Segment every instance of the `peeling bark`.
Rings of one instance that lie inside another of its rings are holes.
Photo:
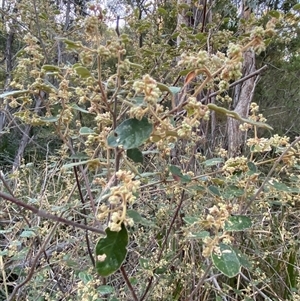
[[[253,92],[255,88],[255,77],[251,77],[242,83],[236,86],[234,99],[233,102],[235,106],[234,111],[238,113],[241,117],[247,117],[248,115],[249,107],[252,100]],[[227,125],[228,152],[229,157],[234,157],[240,154],[244,144],[245,137],[245,133],[239,130],[240,122],[232,118],[228,118]],[[255,71],[255,54],[253,50],[249,50],[244,53],[243,71],[243,76],[246,76]]]

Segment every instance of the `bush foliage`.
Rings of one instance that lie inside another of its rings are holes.
[[[1,144],[1,152],[9,152],[0,158],[6,165],[0,173],[0,232],[1,300],[285,300],[300,300],[298,239],[300,180],[300,137],[290,141],[289,137],[275,133],[253,101],[249,108],[249,116],[243,117],[231,110],[231,88],[243,75],[243,53],[253,51],[259,55],[266,50],[271,39],[278,36],[277,27],[285,22],[298,22],[296,14],[286,19],[280,12],[272,11],[261,20],[254,17],[240,21],[239,30],[215,12],[208,31],[198,32],[183,26],[170,32],[178,11],[186,8],[174,5],[171,15],[162,6],[142,20],[134,9],[125,26],[114,31],[100,5],[90,5],[88,16],[78,15],[72,25],[75,29],[66,34],[54,17],[59,15],[54,5],[41,1],[36,12],[37,3],[30,7],[22,2],[18,4],[19,23],[29,14],[35,15],[31,30],[18,32],[23,47],[17,54],[9,89],[1,94],[1,108],[10,114],[15,126],[24,130],[29,125],[31,139],[18,166],[11,168],[14,155],[10,146],[9,132],[18,137],[10,123],[1,134],[6,144]],[[221,130],[229,117],[238,120],[246,137],[244,150],[239,156],[229,157],[226,148],[226,139],[211,124],[212,114]],[[204,101],[211,93],[215,93],[215,104]],[[143,35],[143,44],[136,38]],[[55,37],[48,37],[53,32],[57,33]]]

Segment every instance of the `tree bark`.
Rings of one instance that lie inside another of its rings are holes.
[[[249,107],[252,100],[253,92],[255,88],[255,77],[252,77],[236,87],[235,99],[233,101],[236,106],[234,111],[244,118],[248,116]],[[245,141],[245,132],[242,132],[239,128],[240,122],[237,120],[232,118],[228,118],[227,125],[228,152],[229,157],[234,157],[240,155]],[[253,50],[249,50],[244,53],[244,69],[243,76],[246,76],[251,73],[255,72],[255,54]]]
[[[5,66],[6,76],[4,88],[4,91],[9,91],[9,87],[11,80],[11,75],[13,68],[13,56],[12,49],[15,33],[15,21],[11,21],[13,22],[9,26],[6,42],[5,53]],[[5,106],[1,108],[0,115],[0,133],[3,132],[6,124],[6,114],[5,112],[10,109],[7,103]],[[5,19],[4,21],[4,27],[9,25],[5,24]],[[1,99],[1,104],[3,104],[2,101]],[[4,2],[1,4],[4,5]]]
[[[248,116],[249,107],[252,100],[253,94],[255,87],[255,77],[252,77],[236,86],[234,92],[233,99],[233,103],[234,111],[244,118]],[[245,140],[245,132],[243,132],[239,129],[240,123],[239,121],[232,118],[228,118],[227,125],[227,133],[228,155],[229,157],[233,157],[241,155]],[[255,54],[253,50],[250,49],[243,54],[243,78],[256,70],[255,61]],[[242,12],[240,17],[247,20],[249,17],[251,12],[249,8],[245,3],[246,2],[241,0]]]

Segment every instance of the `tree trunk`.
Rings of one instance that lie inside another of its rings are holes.
[[[255,77],[252,77],[247,80],[236,86],[234,92],[233,101],[234,111],[244,118],[248,116],[249,107],[252,100],[253,94],[255,87]],[[245,132],[243,132],[239,129],[240,121],[232,118],[228,118],[227,125],[227,132],[228,154],[229,157],[234,157],[240,155],[242,151],[245,141]],[[255,55],[254,51],[250,49],[243,54],[243,78],[256,70],[255,61]],[[249,8],[245,4],[243,0],[241,3],[242,7],[242,11],[241,18],[245,19],[249,18],[251,12]]]
[[[6,38],[5,57],[5,66],[6,76],[4,88],[4,91],[8,92],[10,88],[9,87],[11,80],[11,75],[13,67],[13,56],[12,49],[15,33],[15,21],[13,21],[8,30],[7,39]],[[8,104],[5,105],[5,106],[1,108],[0,115],[0,133],[5,132],[4,129],[6,125],[6,113],[9,108]],[[2,6],[4,3],[3,1]]]
[[[251,77],[240,85],[237,86],[235,95],[234,104],[236,104],[234,111],[243,117],[247,117],[250,105],[255,87],[255,77]],[[240,121],[232,118],[228,118],[227,125],[228,152],[229,157],[234,157],[240,155],[245,141],[245,132],[243,132],[239,129]],[[243,76],[246,76],[251,73],[255,72],[255,54],[252,50],[248,50],[244,55],[244,69]]]

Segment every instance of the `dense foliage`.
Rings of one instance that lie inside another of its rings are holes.
[[[299,59],[299,5],[291,2],[267,6],[263,3],[235,3],[227,1],[206,2],[162,1],[153,3],[141,1],[108,2],[107,7],[86,1],[56,1],[34,0],[33,3],[8,1],[3,4],[1,32],[5,46],[1,48],[4,65],[1,75],[2,91],[0,98],[0,199],[0,300],[283,300],[300,300],[299,249],[300,141],[297,124],[299,88],[290,78],[297,78]],[[243,142],[230,151],[227,120],[236,121]],[[247,113],[243,114],[236,110],[241,101],[246,101]]]

